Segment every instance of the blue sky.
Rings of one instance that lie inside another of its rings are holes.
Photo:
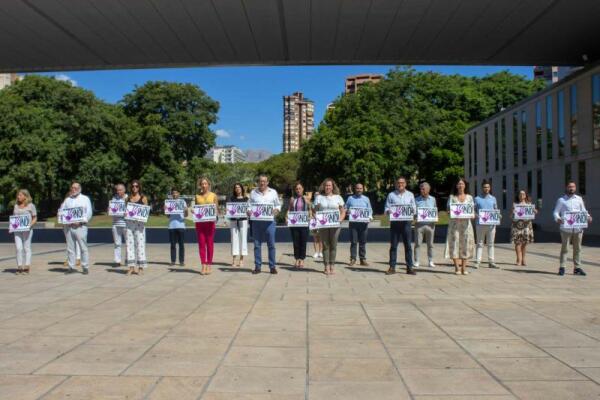
[[[220,104],[219,121],[212,128],[218,133],[217,144],[234,144],[243,149],[264,149],[274,153],[282,152],[282,96],[298,91],[304,92],[305,96],[315,101],[316,125],[321,120],[327,105],[343,92],[345,76],[361,73],[385,73],[394,66],[366,66],[236,67],[216,67],[73,72],[59,72],[51,74],[75,81],[78,86],[91,90],[100,98],[110,102],[116,102],[126,93],[149,80],[161,80],[196,84]],[[482,76],[505,69],[532,78],[532,67],[430,66],[419,66],[415,69],[422,71],[430,70],[446,74],[461,74],[471,76]]]

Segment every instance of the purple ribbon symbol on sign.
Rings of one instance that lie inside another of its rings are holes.
[[[13,229],[17,229],[19,227],[19,223],[13,223],[12,226]]]
[[[400,216],[400,212],[397,210],[395,211],[394,211],[392,215],[396,218]]]
[[[204,217],[205,213],[205,211],[198,211],[200,212],[196,213],[196,218],[200,219]]]
[[[118,209],[115,207],[111,207],[111,212],[115,213],[115,211],[116,213]]]
[[[233,215],[237,212],[234,211],[236,210],[232,208],[229,210],[229,214],[232,215]]]
[[[72,216],[70,215],[66,215],[65,218],[68,222],[69,221],[72,219]]]
[[[421,214],[421,219],[426,219],[427,215],[425,212]]]
[[[131,210],[133,211],[128,211],[128,215],[131,217],[135,215],[135,211]]]
[[[326,224],[327,220],[328,219],[322,218],[320,221],[319,219],[319,223],[322,225]]]
[[[481,218],[483,222],[487,222],[490,218],[490,214],[488,213],[484,213]]]
[[[355,212],[352,214],[351,215],[353,219],[357,219],[359,217],[359,213],[357,212]]]
[[[253,212],[254,217],[258,217],[261,216],[262,213],[261,213],[260,209],[257,210]]]
[[[169,206],[167,208],[168,211],[171,212],[175,209],[174,205],[173,204],[169,204]]]
[[[518,209],[517,214],[519,217],[523,216],[524,214],[524,210],[522,209]]]
[[[292,224],[296,224],[297,222],[297,221],[296,217],[291,217],[290,222]]]
[[[462,211],[460,209],[456,209],[453,211],[454,215],[461,215]]]
[[[573,225],[575,222],[574,216],[572,214],[569,218],[568,220],[567,218],[567,222],[569,225]]]

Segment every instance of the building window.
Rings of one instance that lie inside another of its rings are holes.
[[[507,149],[506,131],[506,125],[505,118],[501,118],[501,140],[502,162],[502,169],[505,170],[506,168],[506,155],[507,157],[506,151]]]
[[[514,174],[513,181],[513,195],[516,199],[519,192],[519,174]]]
[[[564,172],[565,174],[564,179],[565,177],[565,185],[567,185],[572,179],[572,173],[571,164],[565,164]]]
[[[553,103],[551,95],[546,97],[546,159],[550,161],[553,157],[553,113],[552,115],[553,108]]]
[[[528,171],[527,174],[527,192],[531,197],[532,195],[532,189],[533,184],[532,179],[532,171]]]
[[[489,173],[489,142],[488,127],[484,128],[485,150],[485,174]]]
[[[499,135],[498,122],[497,120],[494,124],[494,140],[495,160],[495,171],[499,171]]]
[[[478,192],[477,181],[478,180],[474,180],[473,183],[473,196],[475,196],[476,197]]]
[[[577,88],[575,84],[570,87],[570,146],[572,155],[576,155],[578,152],[578,123],[577,92]]]
[[[565,135],[565,126],[564,103],[564,91],[559,91],[557,95],[557,122],[558,144],[558,157],[564,157]]]
[[[582,196],[586,194],[586,162],[584,161],[579,161],[578,164],[578,186],[579,192]]]
[[[506,175],[503,175],[502,180],[502,209],[505,210],[506,210],[507,197],[507,182]]]
[[[473,153],[472,150],[472,139],[470,133],[468,136],[468,146],[467,150],[468,154],[468,171],[469,177],[473,175],[472,170],[472,158],[471,158]]]
[[[476,176],[478,173],[478,157],[477,138],[477,133],[476,131],[473,137],[473,150],[474,170],[474,175]]]
[[[519,159],[518,152],[518,113],[514,112],[512,116],[512,132],[513,154],[513,167],[516,168],[518,167],[518,163]]]
[[[536,138],[536,160],[541,162],[542,158],[542,109],[541,102],[539,101],[535,104]]]
[[[524,167],[527,163],[527,156],[528,158],[527,151],[527,114],[525,110],[521,111],[521,140],[522,160],[522,164]]]
[[[592,109],[593,131],[593,150],[600,150],[600,74],[592,75]]]
[[[536,173],[536,182],[537,186],[536,191],[538,208],[541,208],[542,204],[543,193],[542,170],[538,169]]]

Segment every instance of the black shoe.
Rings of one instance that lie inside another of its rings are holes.
[[[252,272],[252,274],[257,274],[261,273],[261,270],[259,269],[254,269]]]
[[[89,274],[89,272],[88,268],[84,268],[82,272],[82,274],[87,275]]]
[[[71,268],[70,268],[63,274],[67,275],[72,274],[76,272],[75,269]]]
[[[391,275],[396,273],[396,272],[395,268],[391,267],[386,271],[385,275],[386,274],[387,275]]]
[[[565,268],[563,267],[559,267],[559,270],[558,275],[560,276],[564,276],[565,274]]]
[[[413,268],[409,267],[408,269],[407,267],[406,273],[410,275],[416,275],[416,271]]]
[[[578,267],[576,268],[575,268],[573,273],[574,275],[585,276],[587,275],[584,270]]]
[[[278,274],[278,272],[276,268],[271,268],[270,271],[271,274]]]

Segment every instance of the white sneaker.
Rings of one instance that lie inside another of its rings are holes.
[[[316,251],[313,255],[313,259],[318,259],[319,257],[319,253],[317,252]]]
[[[418,261],[413,263],[413,267],[417,267],[417,269],[420,265],[420,264]]]
[[[432,268],[436,267],[436,266],[433,261],[429,261],[429,267]]]
[[[318,258],[323,259],[323,254],[321,251],[318,256]]]

